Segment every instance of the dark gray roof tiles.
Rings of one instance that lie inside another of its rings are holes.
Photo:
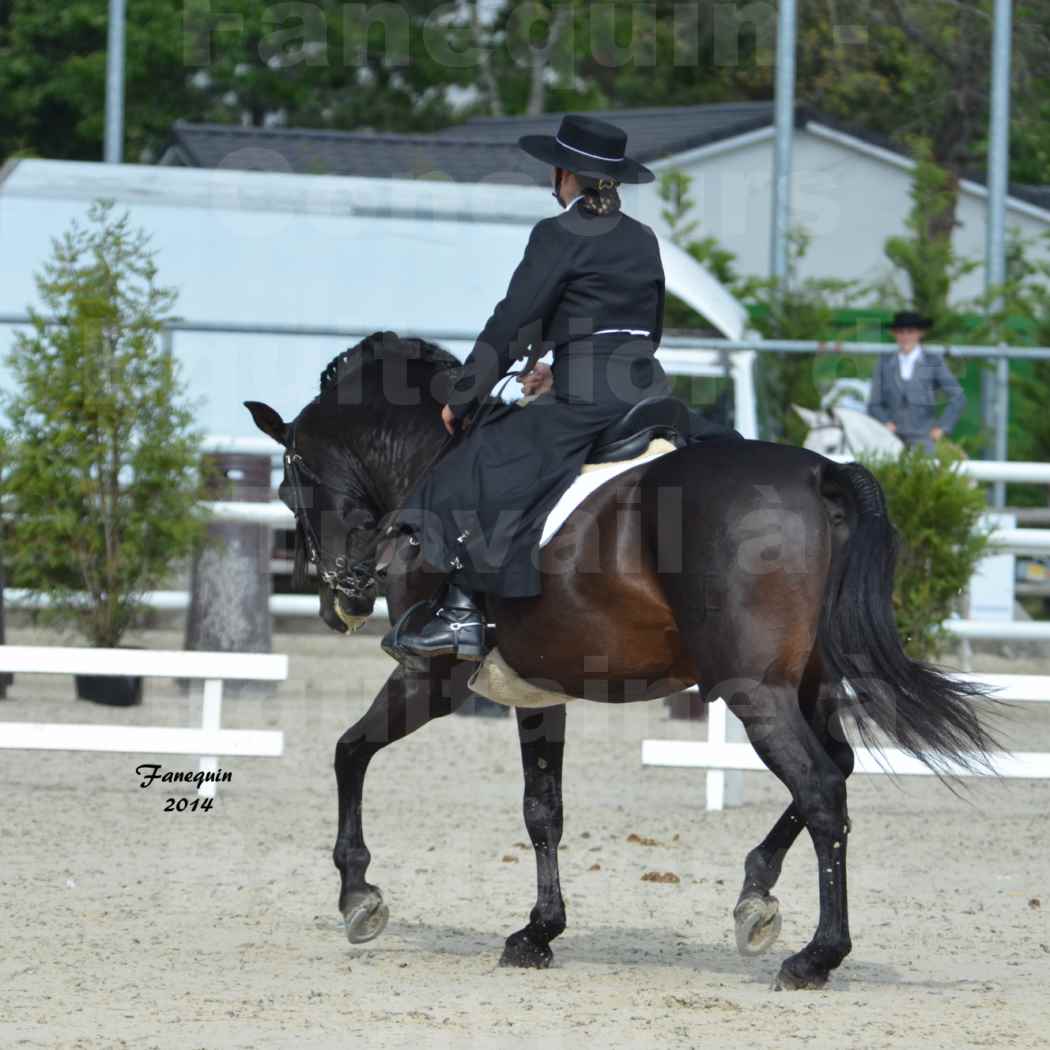
[[[175,122],[171,146],[164,161],[198,167],[375,177],[442,178],[457,182],[503,182],[522,185],[547,185],[549,167],[523,153],[516,145],[519,135],[552,132],[564,114],[547,113],[539,117],[478,117],[426,134],[408,134],[255,127]],[[769,126],[773,119],[773,103],[761,101],[689,106],[587,111],[594,116],[617,123],[628,133],[628,152],[645,163]],[[901,152],[886,137],[847,126],[800,106],[795,119],[800,126],[811,120],[895,152]],[[1050,211],[1050,186],[1011,185],[1011,196]],[[984,183],[983,172],[974,172],[973,181]]]
[[[773,102],[761,101],[688,106],[586,111],[589,116],[612,121],[624,129],[628,136],[628,153],[640,160],[652,160],[768,125],[773,121]],[[551,133],[561,121],[563,113],[547,113],[539,117],[477,117],[434,133],[434,138],[461,137],[510,144],[516,143],[519,135]]]
[[[442,178],[458,182],[492,181],[524,185],[547,183],[548,168],[512,145],[447,137],[279,128],[251,128],[221,125],[202,125],[178,122],[173,127],[172,148],[167,159],[195,167],[372,177]]]
[[[1027,202],[1050,212],[1050,186],[1038,185],[1010,184],[1009,191],[1011,196]]]
[[[503,181],[521,184],[546,184],[548,167],[521,152],[516,143],[520,134],[551,133],[563,114],[549,113],[539,117],[476,118],[429,134],[406,134],[253,127],[175,122],[169,160],[193,166],[380,177],[437,175],[456,181]],[[730,104],[590,111],[594,116],[615,121],[628,132],[629,152],[640,160],[652,160],[769,125],[773,112],[771,102],[743,102]]]

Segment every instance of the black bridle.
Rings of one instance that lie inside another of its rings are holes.
[[[335,568],[324,568],[324,546],[309,518],[303,493],[302,477],[306,477],[317,487],[323,487],[339,495],[354,499],[359,497],[359,493],[336,489],[324,481],[305,461],[295,447],[295,426],[289,428],[288,441],[284,457],[286,475],[292,487],[295,505],[292,509],[299,532],[306,547],[307,558],[316,568],[319,579],[332,590],[352,599],[366,597],[369,590],[373,590],[377,584],[374,561],[369,555],[351,563],[344,552],[329,561]],[[375,543],[369,553],[374,554]]]
[[[841,434],[842,442],[842,451],[837,454],[846,455],[855,455],[857,451],[853,446],[846,427],[835,411],[833,406],[826,410],[831,422],[816,425],[811,427],[809,433],[812,434],[824,430],[836,430]]]

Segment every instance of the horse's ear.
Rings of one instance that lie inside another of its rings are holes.
[[[288,427],[279,414],[272,408],[264,403],[255,401],[246,401],[245,406],[250,412],[257,427],[266,434],[283,446],[287,446]]]
[[[803,420],[804,422],[812,428],[821,422],[821,416],[819,412],[808,409],[793,403],[791,407]]]

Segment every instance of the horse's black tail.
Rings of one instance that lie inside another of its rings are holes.
[[[858,463],[825,466],[820,486],[826,502],[844,512],[849,538],[837,541],[818,635],[826,671],[836,684],[844,679],[850,686],[844,708],[853,712],[862,743],[878,748],[874,727],[939,774],[954,764],[965,769],[988,771],[988,754],[997,744],[982,722],[982,707],[990,703],[984,691],[972,685],[954,680],[930,665],[907,656],[898,632],[891,600],[897,555],[897,534],[889,518],[882,488],[869,470]]]

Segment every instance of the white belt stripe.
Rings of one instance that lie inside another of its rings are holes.
[[[593,334],[625,333],[635,335],[643,335],[647,336],[651,334],[649,330],[621,329],[604,329],[594,332]]]

